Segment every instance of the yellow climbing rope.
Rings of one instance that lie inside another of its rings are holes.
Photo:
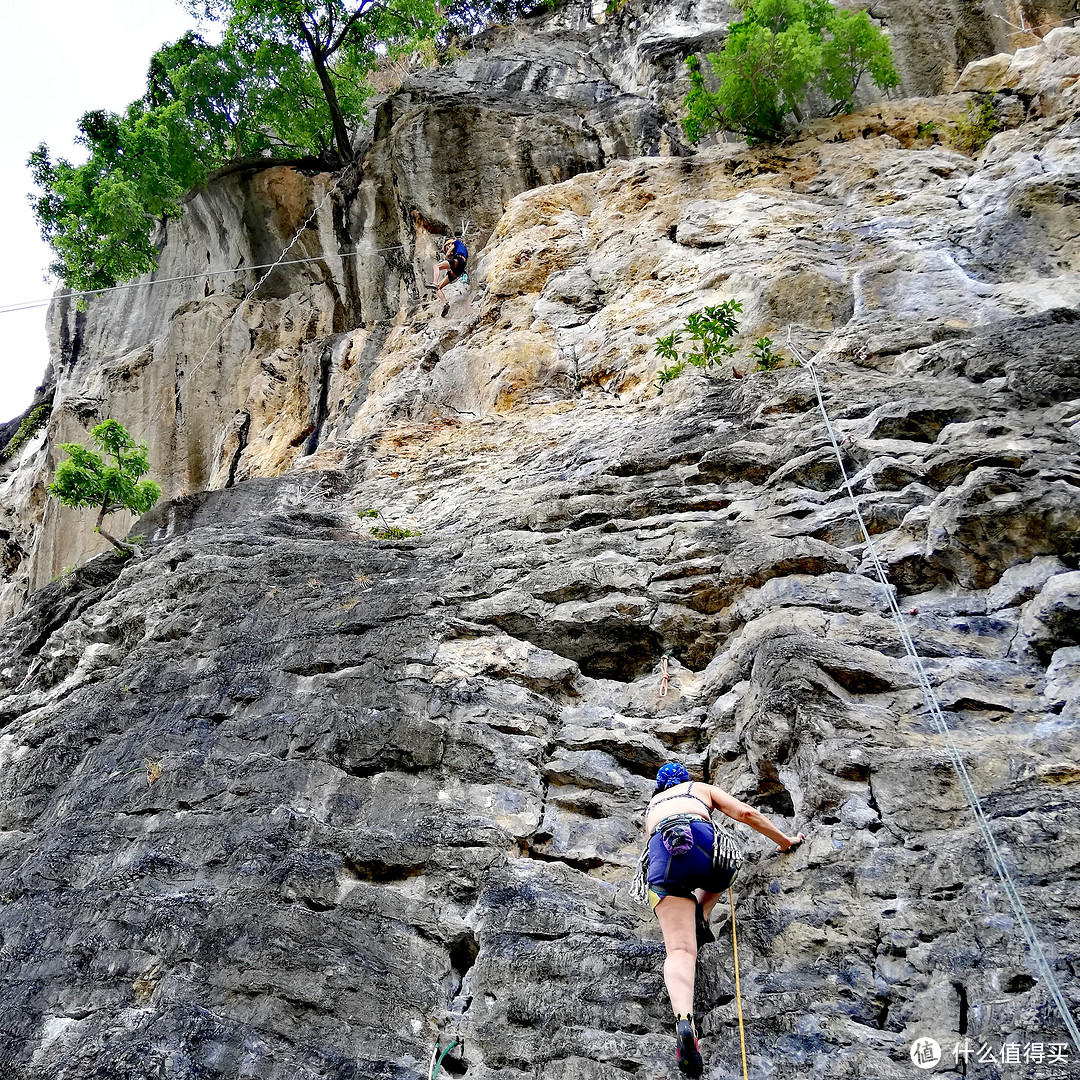
[[[748,1075],[744,1028],[741,1000],[735,914],[735,909],[732,890],[729,886],[729,901],[731,913],[731,922],[737,1010],[742,1058],[742,1063],[744,1080],[748,1080]]]

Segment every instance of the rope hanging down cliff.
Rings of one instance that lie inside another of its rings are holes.
[[[1054,974],[1046,958],[1039,939],[991,829],[966,765],[949,728],[926,671],[897,602],[895,588],[891,583],[879,558],[845,468],[839,438],[826,407],[817,370],[817,358],[809,358],[794,341],[789,326],[787,344],[802,367],[810,374],[822,416],[842,475],[843,481],[879,581],[885,588],[892,616],[907,654],[910,659],[926,704],[959,780],[1006,896],[1021,927],[1033,961],[1075,1046],[1080,1050],[1080,1031]]]
[[[315,205],[310,214],[296,231],[275,262],[269,265],[265,272],[234,309],[200,359],[175,387],[173,401],[177,403],[181,392],[205,363],[210,354],[218,344],[239,313],[246,309],[248,303],[274,270],[283,264],[285,257],[341,184],[350,170],[358,167],[355,162],[344,170],[327,190],[321,200]],[[165,410],[164,403],[152,419],[155,423],[161,420]]]

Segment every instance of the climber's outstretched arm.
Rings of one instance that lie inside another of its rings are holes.
[[[804,840],[805,836],[801,833],[795,836],[788,836],[756,809],[740,801],[718,787],[710,785],[709,790],[713,806],[732,819],[748,825],[756,831],[770,838],[784,851],[790,851]]]

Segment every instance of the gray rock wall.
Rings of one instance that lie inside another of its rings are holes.
[[[95,416],[157,417],[163,399],[181,408],[145,426],[171,497],[135,527],[149,536],[146,558],[121,564],[106,554],[42,587],[0,629],[0,1074],[20,1080],[427,1077],[436,1039],[462,1038],[449,1071],[481,1080],[675,1075],[658,927],[627,893],[654,768],[672,756],[810,838],[793,856],[741,829],[747,860],[736,886],[742,996],[753,1072],[780,1078],[911,1077],[911,1041],[935,1037],[954,1076],[952,1048],[966,1038],[999,1052],[986,1076],[1051,1079],[1075,1074],[1078,1057],[1001,1065],[1003,1046],[1066,1041],[1041,976],[1031,966],[877,583],[805,370],[791,366],[786,332],[816,357],[847,474],[990,822],[1068,1001],[1077,1009],[1080,664],[1078,254],[1072,193],[1080,167],[1079,34],[1063,32],[978,74],[1010,125],[973,159],[925,135],[962,115],[966,97],[891,103],[812,127],[792,146],[620,161],[512,192],[446,319],[435,302],[403,306],[400,319],[361,327],[367,286],[337,254],[283,279],[229,330],[224,347],[190,377],[240,296],[181,296],[171,318],[143,309],[147,342],[90,309],[83,330],[96,344],[60,370],[51,430],[3,477],[4,507],[32,506],[56,438]],[[736,357],[716,373],[683,375],[657,396],[655,338],[724,298],[744,304]],[[717,943],[701,950],[696,1004],[710,1078],[741,1075],[728,924],[720,910]],[[327,178],[275,172],[226,201],[252,256],[310,213]],[[368,192],[320,217],[304,244],[338,244]],[[39,551],[60,560],[72,526],[58,516],[38,529]],[[753,371],[748,347],[766,333],[789,363],[776,371]],[[435,90],[419,79],[397,129],[407,133]],[[393,143],[393,103],[367,154]]]
[[[846,7],[866,9],[888,32],[901,76],[901,93],[905,95],[929,95],[948,92],[968,64],[985,56],[1031,45],[1052,28],[1075,20],[1080,13],[1075,0],[946,0],[939,2],[924,0],[869,0],[869,2],[845,3]],[[1035,33],[1022,33],[1021,26]]]

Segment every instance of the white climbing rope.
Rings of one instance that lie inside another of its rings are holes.
[[[266,267],[266,271],[235,308],[223,324],[214,339],[201,358],[175,388],[173,395],[174,407],[182,391],[202,367],[238,315],[246,308],[251,299],[276,268],[282,265],[286,256],[340,185],[351,168],[357,167],[354,163],[347,167],[328,189],[309,215],[296,231],[277,259]],[[155,423],[163,417],[166,407],[164,403],[152,419]]]
[[[787,344],[799,363],[811,376],[822,416],[857,520],[878,579],[885,588],[891,612],[906,652],[912,663],[923,697],[957,775],[1006,896],[1021,927],[1033,961],[1076,1047],[1080,1051],[1080,1030],[1041,946],[1040,941],[992,831],[967,768],[938,702],[931,683],[898,604],[895,587],[890,583],[878,556],[845,467],[838,435],[826,407],[816,366],[816,358],[808,358],[795,342],[789,326]]]

